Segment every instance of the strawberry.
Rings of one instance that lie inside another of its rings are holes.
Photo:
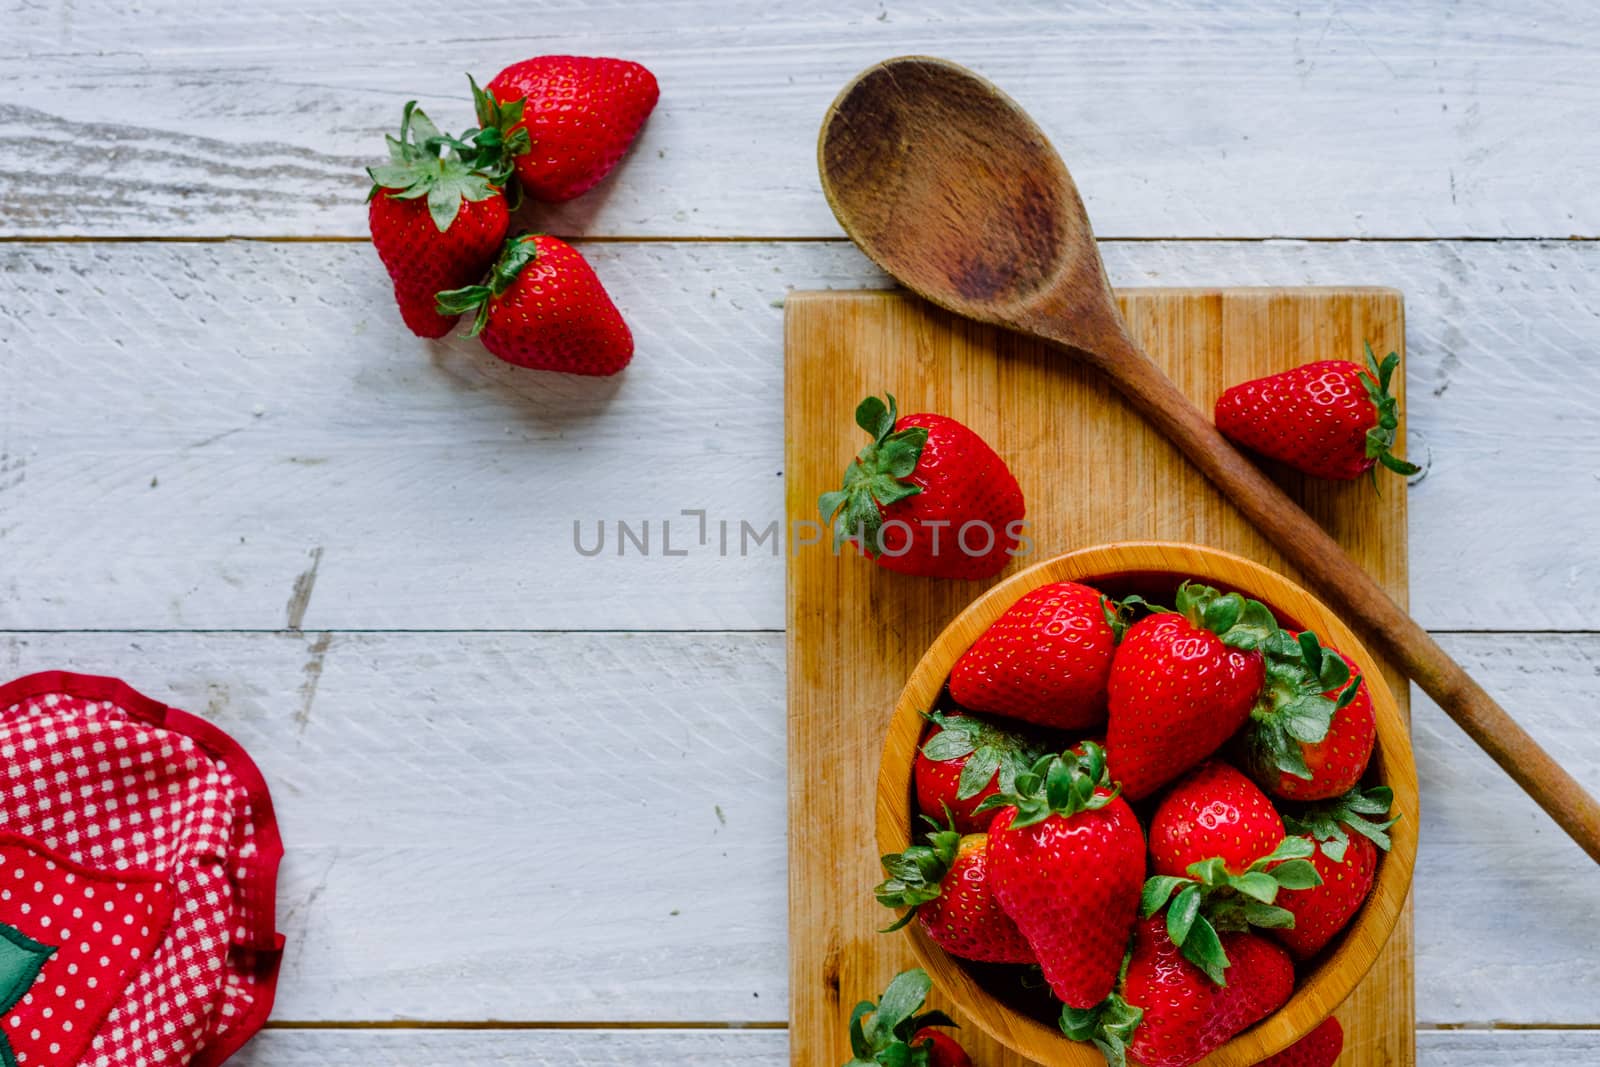
[[[1026,772],[1042,754],[1022,737],[970,716],[936,711],[929,716],[930,730],[916,756],[913,773],[919,812],[932,820],[953,819],[955,829],[965,834],[985,831],[993,818],[993,810],[979,816],[976,809],[993,794],[1014,791],[1017,774]]]
[[[972,1067],[971,1062],[959,1045],[935,1027],[955,1027],[954,1022],[942,1012],[919,1012],[933,986],[926,972],[919,968],[900,973],[893,979],[878,1002],[862,1001],[855,1006],[850,1019],[850,1033],[853,1056],[843,1067],[877,1067],[888,1064],[898,1067]]]
[[[1147,919],[1138,924],[1120,996],[1127,1005],[1143,1012],[1127,1045],[1127,1054],[1144,1067],[1190,1067],[1237,1034],[1282,1007],[1293,991],[1294,968],[1286,951],[1251,932],[1223,934],[1223,944],[1233,963],[1226,986],[1217,984],[1182,955],[1159,919]]]
[[[928,1067],[973,1067],[973,1062],[960,1045],[951,1037],[942,1031],[926,1027],[912,1036],[912,1048],[925,1045],[928,1053]]]
[[[1014,922],[998,904],[989,881],[988,838],[983,833],[963,835],[929,820],[935,829],[925,836],[926,845],[912,845],[901,853],[881,858],[889,878],[874,890],[878,902],[888,907],[908,909],[886,932],[897,930],[916,918],[934,942],[954,956],[977,962],[1023,964],[1036,962],[1032,951]]]
[[[1317,954],[1350,922],[1365,901],[1374,883],[1379,849],[1388,851],[1391,841],[1386,831],[1395,820],[1374,823],[1365,816],[1386,814],[1392,801],[1392,791],[1383,786],[1364,791],[1356,790],[1328,804],[1314,806],[1286,817],[1286,823],[1297,833],[1304,833],[1318,843],[1309,858],[1322,879],[1319,885],[1282,893],[1278,903],[1295,917],[1293,927],[1275,930],[1276,935],[1297,959],[1305,960]]]
[[[480,336],[485,347],[502,360],[523,367],[585,375],[612,375],[622,370],[633,357],[633,341],[631,333],[590,266],[575,249],[552,236],[524,234],[508,240],[485,285],[474,285],[438,294],[438,308],[443,315],[477,311],[472,333]]]
[[[1315,634],[1282,632],[1263,643],[1267,679],[1242,738],[1242,761],[1254,779],[1275,796],[1307,802],[1341,796],[1355,786],[1365,772],[1376,741],[1376,721],[1370,693],[1353,661],[1336,650],[1323,647]]]
[[[1159,611],[1131,626],[1115,653],[1108,681],[1109,715],[1106,746],[1113,771],[1130,799],[1141,800],[1212,754],[1247,720],[1264,681],[1264,664],[1257,646],[1278,629],[1269,609],[1258,602],[1190,582],[1177,590],[1177,612]]]
[[[502,186],[509,171],[483,170],[477,152],[466,142],[444,136],[413,101],[405,106],[399,137],[388,137],[391,162],[368,170],[374,184],[369,194],[369,223],[375,249],[390,275],[405,324],[418,336],[437,338],[447,334],[457,318],[436,309],[436,293],[477,282],[491,266],[507,233],[510,211]],[[516,148],[526,143],[515,139],[496,150],[495,160],[514,157]],[[451,145],[449,155],[439,152]]]
[[[1070,1007],[1086,1009],[1101,1003],[1112,990],[1139,905],[1145,865],[1143,834],[1130,807],[1109,784],[1103,749],[1087,741],[1078,750],[1041,759],[1029,773],[1018,777],[1016,793],[989,798],[985,805],[1001,809],[989,829],[990,880],[994,895],[1028,941],[1055,996]]]
[[[1277,1054],[1259,1062],[1256,1067],[1333,1067],[1343,1048],[1343,1028],[1336,1018],[1329,1017],[1307,1035]]]
[[[516,174],[527,195],[542,201],[566,201],[583,193],[603,179],[622,157],[659,99],[659,89],[654,75],[640,64],[619,59],[554,55],[531,58],[506,67],[487,84],[487,91],[504,105],[522,102],[523,118],[515,127],[530,136],[533,149],[516,160]]]
[[[1105,719],[1105,690],[1115,647],[1123,627],[1118,607],[1094,589],[1074,582],[1059,582],[1040,587],[1023,596],[985,631],[954,665],[949,682],[951,696],[964,707],[1061,730],[1080,730],[1100,725]]]
[[[854,539],[861,551],[885,569],[922,576],[977,580],[996,576],[1018,552],[1025,506],[1019,486],[1002,459],[975,433],[954,419],[934,414],[912,414],[897,419],[895,398],[890,394],[887,405],[876,397],[866,397],[856,409],[855,423],[874,437],[846,469],[842,489],[823,494],[818,503],[824,519],[834,525],[836,545]]]
[[[1209,761],[1187,774],[1162,800],[1150,822],[1149,840],[1153,871],[1158,874],[1183,875],[1191,865],[1213,857],[1221,858],[1228,873],[1239,874],[1280,845],[1285,835],[1282,820],[1269,799],[1247,776],[1223,762]]]
[[[1389,394],[1392,376],[1400,360],[1393,351],[1379,364],[1369,343],[1365,347],[1366,368],[1349,361],[1321,361],[1237,385],[1225,391],[1215,404],[1215,424],[1231,440],[1314,477],[1349,481],[1376,470],[1377,463],[1404,476],[1418,473],[1421,469],[1391,454],[1399,421],[1398,400]]]

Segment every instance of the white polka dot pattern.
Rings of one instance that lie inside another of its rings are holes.
[[[139,960],[115,978],[123,987],[86,1023],[94,1032],[77,1064],[99,1067],[154,1067],[221,1061],[205,1057],[207,1046],[230,1046],[229,1031],[244,1024],[259,1025],[263,997],[270,1001],[273,969],[258,969],[257,952],[271,953],[258,931],[271,931],[272,879],[260,877],[263,860],[254,838],[256,823],[249,790],[219,758],[189,736],[149,723],[114,702],[46,692],[0,712],[0,832],[31,841],[71,862],[102,872],[153,871],[171,884],[171,922],[144,939]],[[86,967],[70,975],[72,946],[66,944],[46,965],[30,994],[94,1002],[99,996],[72,996],[73,989],[101,983]],[[110,914],[97,918],[93,903],[65,901],[56,907],[85,907],[80,929],[125,921],[112,900]],[[44,1057],[50,1049],[27,1049],[16,1035],[19,1067],[62,1063]],[[136,948],[122,933],[113,933],[119,950]],[[53,944],[35,925],[27,936]],[[129,935],[142,919],[129,911]],[[0,862],[0,891],[4,891],[5,866]]]

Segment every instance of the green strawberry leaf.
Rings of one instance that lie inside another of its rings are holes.
[[[1002,759],[1001,753],[992,747],[986,747],[973,752],[971,757],[963,767],[958,779],[957,800],[968,800],[982,792],[995,778],[1001,769]]]
[[[881,510],[922,492],[922,487],[903,480],[913,473],[928,439],[928,430],[923,427],[912,427],[896,432],[897,410],[894,396],[886,393],[887,402],[871,395],[856,407],[855,422],[873,437],[846,469],[843,481],[843,505],[831,492],[818,500],[824,520],[833,524],[836,546],[855,539],[865,554],[875,556],[880,550],[880,531],[885,520]]]
[[[1199,917],[1202,898],[1202,888],[1195,884],[1189,884],[1178,893],[1167,913],[1166,929],[1171,940],[1181,947],[1186,941],[1195,923]]]
[[[1304,890],[1322,884],[1322,878],[1312,863],[1305,859],[1294,859],[1283,863],[1272,870],[1270,877],[1282,888],[1293,890]],[[1265,903],[1273,903],[1271,898],[1259,898]]]
[[[1184,957],[1201,969],[1215,985],[1226,986],[1225,972],[1230,963],[1215,929],[1207,918],[1200,916],[1195,921],[1181,950]]]
[[[1272,875],[1253,871],[1230,878],[1230,885],[1240,893],[1264,904],[1272,904],[1276,897],[1280,884]]]
[[[1364,342],[1364,354],[1367,369],[1358,375],[1373,407],[1374,423],[1366,434],[1365,451],[1366,458],[1375,460],[1385,468],[1405,476],[1421,473],[1422,468],[1394,456],[1391,451],[1397,435],[1399,420],[1398,399],[1390,394],[1390,385],[1400,361],[1397,351],[1389,353],[1380,365],[1369,342]]]
[[[1325,739],[1331,727],[1335,707],[1334,702],[1320,695],[1305,695],[1297,698],[1279,708],[1277,713],[1285,733],[1294,740],[1309,744],[1319,743]]]
[[[866,1035],[875,1045],[884,1044],[896,1036],[901,1025],[912,1018],[921,1007],[932,988],[932,982],[926,971],[916,968],[897,975],[884,992],[875,1011],[866,1024]]]
[[[1143,1009],[1128,1004],[1118,993],[1112,993],[1106,1000],[1090,1009],[1076,1009],[1063,1005],[1058,1026],[1069,1039],[1093,1043],[1106,1059],[1108,1067],[1125,1067],[1128,1046],[1142,1020]]]
[[[1179,887],[1193,884],[1190,879],[1174,876],[1159,875],[1150,877],[1144,884],[1141,895],[1140,913],[1142,917],[1149,918],[1158,912],[1168,901]]]
[[[1251,901],[1244,904],[1243,915],[1248,925],[1265,929],[1293,929],[1295,925],[1295,915],[1282,907]]]

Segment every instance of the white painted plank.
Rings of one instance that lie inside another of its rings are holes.
[[[5,677],[53,666],[122,676],[145,692],[212,718],[245,744],[270,781],[288,850],[280,886],[279,923],[290,938],[275,1015],[289,1020],[776,1020],[786,1016],[783,647],[780,635],[137,635],[13,635],[0,640]]]
[[[153,695],[211,716],[246,743],[272,782],[289,848],[279,918],[290,939],[277,1017],[283,1020],[780,1021],[786,1016],[783,640],[779,634],[416,634],[25,634],[0,637],[0,674],[63,666],[122,675]],[[1416,885],[1418,1018],[1425,1023],[1600,1024],[1592,932],[1600,926],[1600,886],[1592,864],[1426,700],[1417,700],[1416,734],[1425,824]],[[1444,642],[1491,690],[1512,693],[1525,725],[1591,789],[1600,791],[1600,740],[1585,715],[1600,675],[1600,636],[1451,635]]]
[[[462,32],[440,28],[437,7],[408,0],[273,0],[200,12],[183,0],[6,0],[0,7],[0,146],[7,160],[0,185],[0,234],[358,235],[365,232],[363,173],[406,99],[417,96],[449,126],[467,125],[464,70],[486,77],[507,63],[539,51],[626,55],[647,63],[663,83],[663,101],[629,163],[598,193],[541,217],[554,231],[620,235],[837,235],[815,175],[814,137],[828,102],[856,71],[887,56],[915,52],[947,55],[989,74],[1032,110],[1066,154],[1102,233],[1109,236],[1559,236],[1600,233],[1600,136],[1591,118],[1600,106],[1599,28],[1583,0],[1502,7],[1451,3],[1300,5],[1194,0],[1169,5],[932,2],[909,5],[832,0],[788,7],[731,0],[665,0],[655,3],[483,0]]]
[[[455,1067],[465,1064],[482,1067],[740,1067],[754,1063],[782,1064],[788,1057],[788,1038],[784,1030],[489,1030],[483,1031],[389,1030],[275,1031],[264,1031],[231,1063],[241,1067]]]
[[[621,378],[599,382],[542,375],[498,364],[473,341],[419,342],[400,327],[370,247],[237,242],[212,245],[0,245],[0,626],[12,628],[622,628],[782,628],[782,561],[761,545],[740,557],[739,522],[761,529],[782,517],[781,298],[787,288],[880,286],[884,280],[847,244],[603,243],[586,247],[637,333],[640,354]],[[1104,251],[1121,285],[1389,283],[1408,293],[1412,430],[1434,453],[1434,472],[1412,492],[1413,603],[1424,624],[1441,629],[1593,628],[1600,607],[1600,397],[1600,245],[1592,243],[1341,243],[1109,242]],[[653,523],[652,556],[616,556],[615,522]],[[698,530],[686,507],[730,523],[730,549],[686,544]],[[605,554],[584,559],[573,548],[573,521],[609,523]],[[674,550],[693,549],[686,558],[662,557],[661,523],[672,518]]]
[[[365,1030],[311,1031],[271,1030],[264,1033],[234,1061],[242,1067],[389,1067],[455,1067],[459,1064],[514,1065],[649,1067],[670,1064],[692,1067],[740,1067],[752,1063],[781,1063],[788,1054],[786,1032],[779,1030],[661,1031],[651,1030],[401,1031]],[[1503,1067],[1507,1064],[1555,1063],[1584,1064],[1600,1062],[1600,1030],[1423,1031],[1418,1033],[1418,1067]]]

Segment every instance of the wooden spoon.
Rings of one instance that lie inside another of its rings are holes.
[[[992,84],[957,64],[928,57],[902,57],[869,68],[848,85],[831,107],[820,134],[819,159],[823,190],[841,225],[866,254],[911,290],[952,312],[1047,340],[1105,373],[1135,408],[1163,432],[1349,619],[1366,628],[1389,655],[1599,863],[1600,806],[1310,517],[1229,443],[1132,340],[1116,306],[1081,199],[1064,163],[1030,116]]]

